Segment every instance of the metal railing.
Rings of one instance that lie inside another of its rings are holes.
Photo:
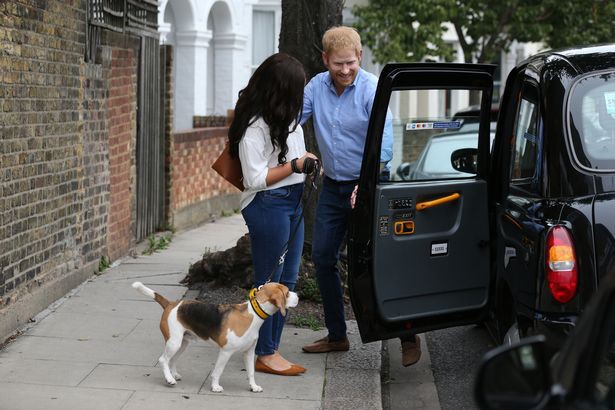
[[[88,0],[88,23],[94,25],[107,29],[119,32],[133,32],[139,35],[157,35],[157,15],[158,13],[157,2],[153,0]]]

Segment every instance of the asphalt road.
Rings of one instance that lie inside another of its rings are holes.
[[[426,336],[431,359],[432,370],[442,410],[453,410],[476,409],[473,396],[474,379],[482,356],[489,350],[495,346],[484,327],[478,326],[466,326],[430,332]]]

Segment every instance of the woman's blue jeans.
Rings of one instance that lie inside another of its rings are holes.
[[[346,336],[346,327],[344,311],[343,292],[339,272],[337,266],[341,246],[346,234],[351,210],[350,198],[357,181],[337,182],[325,177],[317,206],[312,241],[312,259],[315,266],[319,288],[323,301],[323,307],[325,315],[325,324],[328,330],[329,341],[336,341],[343,340]]]
[[[241,211],[248,228],[251,242],[254,277],[254,284],[257,288],[269,280],[281,283],[293,290],[296,284],[301,258],[304,240],[304,227],[301,215],[302,210],[301,201],[303,190],[303,184],[297,184],[258,192],[250,204]],[[272,354],[278,349],[285,320],[286,319],[279,312],[265,320],[259,331],[259,337],[255,351],[259,356]],[[296,228],[296,232],[289,245],[283,264],[279,261],[281,254]]]

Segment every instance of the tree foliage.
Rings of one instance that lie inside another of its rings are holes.
[[[513,41],[525,42],[542,41],[547,47],[560,47],[599,42],[612,41],[612,26],[615,19],[615,4],[606,0],[399,0],[393,2],[387,0],[371,0],[367,6],[352,8],[358,19],[356,26],[361,33],[365,44],[372,50],[375,60],[380,63],[395,61],[418,61],[432,57],[438,57],[450,61],[454,59],[454,51],[450,43],[445,40],[448,29],[458,36],[465,62],[491,62],[503,51],[508,50]]]
[[[615,22],[615,2],[607,0],[552,0],[547,12],[547,20],[551,23],[544,39],[545,43],[552,48],[558,48],[582,45],[603,43],[615,41],[613,34]]]

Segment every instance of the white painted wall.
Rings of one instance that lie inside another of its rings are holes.
[[[278,40],[281,24],[281,0],[160,0],[159,5],[158,23],[161,36],[161,43],[173,44],[175,52],[175,65],[174,132],[192,128],[192,116],[215,115],[226,115],[228,109],[233,109],[239,92],[248,83],[252,70],[252,10],[274,11],[275,15],[275,51],[278,47]]]

